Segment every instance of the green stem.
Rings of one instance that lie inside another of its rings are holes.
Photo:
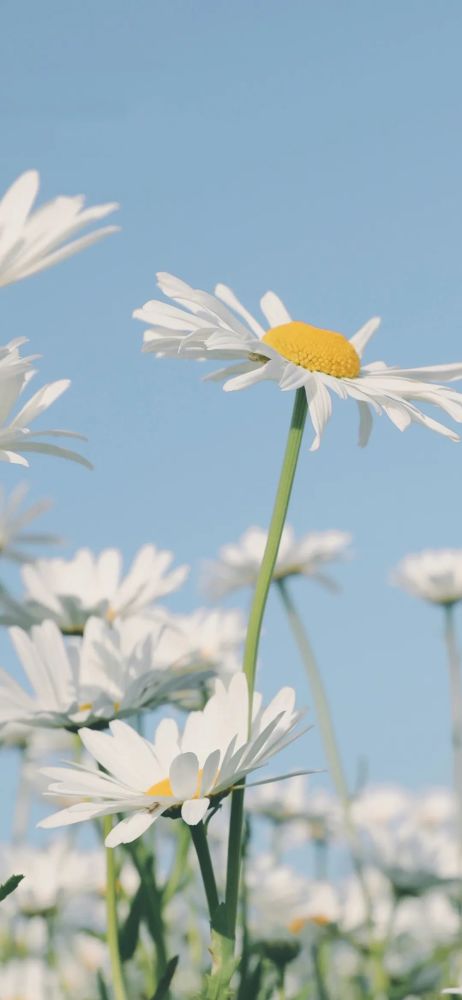
[[[280,595],[307,674],[328,767],[336,792],[341,804],[354,867],[362,890],[366,911],[366,919],[371,939],[373,932],[372,902],[363,869],[360,844],[357,831],[352,815],[350,794],[331,715],[327,696],[320,672],[306,631],[291,594],[286,579],[280,579],[275,582]],[[374,996],[380,997],[383,977],[372,948],[371,950],[371,972],[375,990]]]
[[[126,849],[130,855],[136,868],[141,882],[145,890],[144,896],[147,913],[149,930],[155,946],[157,959],[156,972],[158,980],[163,973],[167,965],[167,953],[165,939],[165,930],[162,911],[164,901],[162,890],[158,887],[155,872],[155,862],[154,855],[146,847],[141,838],[126,845]]]
[[[208,905],[211,924],[213,924],[213,919],[219,905],[219,901],[214,872],[204,825],[201,822],[196,825],[189,828],[197,856],[204,886]]]
[[[119,942],[117,916],[116,877],[115,857],[113,848],[106,848],[106,908],[107,930],[107,941],[109,950],[112,976],[112,983],[115,1000],[128,1000],[124,983],[119,947]],[[104,836],[107,837],[112,828],[112,820],[110,816],[105,816],[103,822]]]
[[[163,889],[163,900],[165,907],[189,877],[188,856],[190,846],[190,838],[188,825],[184,823],[180,823],[176,825],[178,829],[177,838],[177,847],[170,873]]]
[[[288,437],[264,553],[257,580],[249,617],[243,660],[243,668],[248,681],[249,697],[249,726],[251,717],[258,650],[264,613],[291,495],[307,413],[307,404],[305,390],[299,388],[296,392]],[[244,798],[244,788],[233,792],[232,799],[228,849],[226,896],[227,927],[229,938],[234,942],[237,919]]]
[[[445,621],[444,632],[448,659],[452,728],[453,775],[458,817],[459,843],[462,851],[462,690],[460,666],[460,660],[455,631],[454,610],[454,604],[444,605]]]
[[[288,587],[286,579],[280,579],[275,582],[280,595],[306,671],[312,695],[328,767],[338,796],[341,802],[345,815],[350,814],[350,796],[346,777],[342,762],[325,689],[310,642]]]

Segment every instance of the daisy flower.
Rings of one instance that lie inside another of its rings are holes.
[[[17,338],[0,347],[0,381],[2,382],[6,379],[23,375],[30,370],[32,362],[38,358],[38,354],[25,357],[21,357],[20,348],[28,342],[26,337],[21,338]]]
[[[240,669],[242,658],[242,646],[245,636],[246,628],[242,612],[236,609],[225,610],[200,608],[190,614],[170,616],[171,627],[165,630],[160,639],[158,655],[160,661],[193,667],[202,666],[221,674],[231,674]]]
[[[119,228],[112,225],[97,229],[77,239],[75,235],[92,223],[97,223],[118,208],[117,203],[109,203],[84,209],[84,197],[80,195],[71,197],[60,196],[45,204],[33,213],[32,209],[38,192],[40,180],[37,170],[29,170],[18,177],[0,200],[0,286],[5,286],[48,268],[98,241]]]
[[[51,621],[32,627],[30,634],[16,627],[9,630],[9,635],[33,690],[31,694],[6,672],[0,670],[0,723],[19,723],[76,730],[81,726],[104,726],[111,719],[128,715],[147,707],[151,708],[170,699],[177,690],[189,691],[202,683],[207,675],[176,666],[160,667],[156,664],[155,647],[164,627],[159,621],[156,632],[153,622],[149,636],[137,645],[130,643],[131,653],[125,648],[123,629],[112,627],[101,619],[93,618],[86,623],[82,641],[73,638],[66,643],[57,625]]]
[[[6,962],[3,962],[0,968],[0,995],[3,1000],[59,1000],[62,995],[54,974],[41,959],[32,957],[23,959],[13,958]]]
[[[462,549],[443,549],[441,550],[429,550],[416,554],[411,554],[405,557],[396,568],[392,575],[392,582],[413,595],[435,604],[448,605],[454,604],[462,599]]]
[[[0,557],[6,558],[15,562],[26,562],[29,557],[23,550],[22,546],[59,544],[62,540],[53,534],[32,532],[25,530],[32,521],[50,508],[52,501],[42,500],[25,509],[20,509],[28,489],[27,484],[19,484],[8,497],[5,490],[0,485]]]
[[[69,437],[84,440],[81,435],[69,431],[50,429],[31,432],[29,425],[52,405],[70,385],[70,380],[60,380],[43,386],[26,402],[15,416],[11,417],[11,412],[34,372],[29,371],[25,374],[20,372],[5,379],[1,392],[0,405],[0,461],[26,466],[30,464],[24,456],[24,452],[36,452],[53,455],[72,460],[89,468],[92,467],[89,461],[74,451],[40,439],[44,437]]]
[[[309,576],[332,589],[336,589],[336,584],[323,570],[324,565],[336,559],[345,557],[347,548],[351,541],[351,536],[344,532],[333,530],[308,534],[297,540],[292,528],[286,524],[283,531],[273,576],[274,579],[283,579],[288,576],[297,575]],[[241,537],[237,543],[224,546],[220,549],[218,561],[207,563],[204,570],[204,588],[209,598],[216,601],[233,591],[246,586],[255,587],[267,542],[268,532],[258,527],[251,527]]]
[[[139,551],[126,575],[122,577],[122,555],[118,549],[105,549],[98,556],[88,549],[80,549],[71,559],[57,558],[37,560],[22,567],[21,575],[25,590],[23,601],[19,602],[7,594],[0,595],[0,607],[4,608],[0,620],[5,624],[18,624],[25,628],[36,622],[48,619],[55,621],[62,631],[69,634],[80,634],[89,616],[99,616],[110,622],[136,615],[153,615],[153,602],[179,588],[187,576],[188,567],[184,565],[174,569],[170,568],[174,557],[172,552],[158,549],[153,545],[145,545]]]
[[[190,713],[181,734],[174,719],[166,718],[158,725],[153,743],[144,738],[128,725],[117,720],[110,724],[111,735],[84,729],[80,731],[80,737],[86,749],[108,773],[99,773],[88,767],[47,768],[42,772],[52,780],[48,792],[50,797],[66,795],[76,797],[75,804],[41,821],[40,827],[52,828],[124,812],[130,814],[116,825],[106,839],[108,848],[130,842],[142,835],[162,813],[181,811],[181,817],[189,826],[199,823],[213,804],[217,803],[249,774],[264,765],[273,755],[301,734],[297,725],[303,713],[295,710],[295,692],[290,688],[283,688],[264,710],[259,694],[254,695],[251,727],[248,733],[248,689],[245,674],[234,674],[227,687],[221,680],[216,680],[214,693],[203,710]]]
[[[44,848],[39,848],[28,845],[12,846],[3,846],[1,863],[2,867],[2,881],[6,880],[8,873],[12,871],[20,871],[25,877],[9,900],[8,909],[30,916],[45,915],[59,910],[76,896],[83,894],[97,894],[104,884],[104,856],[99,850],[81,851],[71,847],[65,839],[49,844]]]
[[[350,397],[357,403],[360,419],[359,444],[366,445],[372,426],[372,413],[385,413],[401,431],[415,421],[456,441],[456,433],[422,412],[414,402],[430,403],[438,407],[457,422],[462,422],[462,397],[458,393],[431,381],[449,382],[462,378],[462,363],[410,369],[389,367],[381,361],[362,366],[362,354],[379,324],[378,318],[371,319],[349,339],[343,334],[292,319],[286,307],[273,291],[266,292],[260,303],[266,325],[261,325],[239,301],[232,290],[222,284],[216,286],[214,295],[195,289],[170,274],[160,273],[157,280],[161,291],[178,305],[156,300],[150,301],[132,314],[150,327],[144,334],[144,351],[163,356],[235,362],[208,376],[211,380],[225,380],[224,389],[229,391],[242,389],[265,380],[275,381],[284,390],[304,389],[315,434],[312,451],[319,447],[324,429],[332,413],[332,393],[344,400]]]

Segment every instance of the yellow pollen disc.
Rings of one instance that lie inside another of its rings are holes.
[[[146,790],[144,794],[155,798],[158,797],[174,797],[173,790],[169,778],[166,778],[151,786]],[[195,793],[193,798],[198,798],[200,793],[200,789],[202,777],[202,769],[200,769],[198,773],[198,780]]]
[[[88,702],[89,703],[84,703],[80,705],[79,706],[79,711],[90,711],[92,708],[92,703]]]
[[[106,620],[111,624],[113,624],[117,616],[117,612],[112,608],[110,606],[106,612]]]
[[[311,371],[318,371],[339,378],[355,378],[359,375],[361,364],[360,359],[354,347],[342,334],[316,327],[306,323],[295,321],[272,328],[263,336],[262,340],[291,362]]]
[[[312,923],[320,927],[327,926],[330,922],[326,916],[320,914],[309,917],[299,917],[292,920],[288,927],[289,931],[294,934],[298,934],[307,924]]]
[[[173,797],[173,792],[171,784],[169,778],[166,778],[161,781],[151,786],[145,791],[145,795],[155,797],[159,796],[161,797],[165,796],[169,797]]]

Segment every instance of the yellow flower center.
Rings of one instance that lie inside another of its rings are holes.
[[[144,794],[148,796],[157,797],[174,797],[172,787],[169,778],[165,778],[151,786],[146,790]]]
[[[307,924],[311,923],[321,927],[326,926],[331,922],[323,913],[309,917],[298,917],[293,919],[288,926],[289,931],[294,934],[298,934]]]
[[[151,786],[146,790],[144,794],[155,798],[158,797],[175,797],[169,778],[165,778]],[[199,769],[196,789],[193,798],[198,798],[200,794],[203,769]]]
[[[294,321],[270,329],[263,337],[262,340],[291,362],[311,371],[318,371],[339,378],[355,378],[360,374],[361,361],[355,349],[345,336],[339,333],[319,328],[303,322]]]

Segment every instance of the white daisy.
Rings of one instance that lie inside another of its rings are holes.
[[[33,691],[29,693],[5,671],[0,670],[0,722],[77,729],[81,726],[102,726],[115,717],[122,717],[146,707],[153,707],[170,699],[179,690],[187,692],[204,682],[204,674],[175,666],[160,667],[156,662],[155,650],[164,626],[152,623],[149,635],[138,644],[131,644],[128,652],[122,628],[115,628],[97,617],[86,622],[82,641],[73,638],[66,643],[57,625],[50,620],[32,628],[30,634],[16,627],[8,631]]]
[[[429,550],[416,554],[411,554],[405,557],[396,568],[392,575],[392,582],[415,596],[436,604],[448,605],[462,600],[462,549],[443,549],[441,550]]]
[[[80,549],[71,559],[57,558],[37,560],[22,567],[21,575],[25,588],[24,600],[20,602],[5,594],[0,595],[0,606],[3,610],[0,620],[5,624],[18,624],[28,628],[32,623],[49,619],[54,620],[63,632],[80,634],[86,621],[92,616],[102,617],[111,622],[134,615],[152,614],[154,602],[175,590],[182,584],[188,573],[188,566],[169,569],[174,557],[172,552],[158,549],[153,545],[145,545],[139,550],[126,576],[122,578],[122,555],[118,549],[105,549],[97,556],[88,549]]]
[[[19,176],[0,200],[0,286],[8,285],[47,268],[93,244],[119,228],[113,225],[100,228],[77,239],[73,238],[78,232],[94,222],[98,222],[118,208],[117,203],[109,203],[84,209],[84,196],[60,196],[42,206],[33,213],[32,208],[38,192],[40,179],[37,171],[31,170]]]
[[[62,540],[53,534],[32,532],[25,530],[32,521],[50,508],[52,501],[42,500],[21,511],[20,509],[28,489],[27,483],[20,484],[8,495],[0,484],[0,557],[6,558],[15,562],[26,562],[30,556],[21,547],[31,545],[42,545],[59,544]]]
[[[59,988],[54,974],[40,958],[27,958],[23,959],[15,958],[1,964],[0,970],[0,995],[3,1000],[62,1000],[62,994]]]
[[[41,848],[28,845],[13,846],[3,845],[1,853],[2,883],[12,871],[23,873],[24,878],[15,891],[8,899],[8,908],[28,916],[43,915],[60,909],[75,896],[83,894],[97,894],[105,882],[104,854],[99,850],[83,851],[72,848],[66,840],[60,840]]]
[[[351,536],[344,532],[333,530],[308,534],[297,540],[292,527],[285,525],[283,532],[273,575],[275,580],[298,574],[312,577],[332,589],[336,589],[336,584],[323,570],[325,564],[336,559],[345,557],[347,548],[351,540]],[[267,531],[258,527],[251,527],[244,533],[236,544],[225,545],[220,549],[218,561],[206,564],[204,574],[204,584],[205,590],[210,599],[219,599],[231,592],[246,586],[255,586],[263,557],[267,541]]]
[[[39,440],[44,437],[69,437],[84,440],[81,435],[69,431],[50,429],[31,432],[29,425],[56,401],[70,385],[70,380],[60,380],[43,386],[26,402],[15,416],[11,418],[11,412],[34,372],[28,370],[26,373],[20,372],[5,379],[2,385],[0,401],[0,460],[25,466],[30,465],[23,453],[36,452],[53,455],[72,460],[91,469],[91,464],[78,453],[50,442]]]
[[[180,809],[183,820],[191,826],[199,823],[209,808],[254,770],[263,766],[274,754],[301,734],[297,725],[303,713],[295,710],[295,692],[289,688],[282,688],[266,709],[262,707],[260,695],[254,694],[251,730],[248,734],[248,689],[245,675],[240,673],[233,676],[227,687],[219,679],[215,683],[215,692],[202,711],[190,712],[181,735],[175,721],[168,717],[158,725],[152,744],[126,724],[116,720],[110,724],[111,735],[84,729],[79,732],[85,748],[108,773],[97,773],[89,768],[46,768],[43,773],[52,779],[49,796],[71,795],[78,800],[76,804],[45,819],[39,825],[49,828],[71,824],[98,817],[125,812],[130,814],[115,826],[105,841],[107,846],[130,842],[143,834],[160,815],[173,809]]]
[[[160,662],[181,664],[185,666],[207,668],[221,675],[231,674],[239,670],[242,662],[242,646],[246,630],[245,622],[242,612],[236,609],[224,610],[200,608],[189,614],[171,616],[171,628],[165,630],[161,637],[157,654]]]
[[[378,318],[371,319],[349,339],[341,334],[293,320],[282,301],[271,290],[264,295],[260,303],[266,323],[263,327],[239,301],[231,289],[221,284],[216,286],[214,295],[192,288],[183,281],[169,274],[160,273],[157,278],[161,292],[179,304],[180,308],[157,300],[149,301],[132,315],[150,325],[144,336],[144,350],[162,356],[172,356],[214,361],[219,360],[238,362],[208,376],[212,380],[226,379],[224,387],[228,391],[242,389],[264,380],[276,381],[283,391],[304,388],[315,433],[312,450],[319,448],[323,431],[332,411],[331,392],[342,399],[353,398],[358,405],[360,417],[360,445],[367,444],[372,426],[372,411],[385,414],[401,431],[416,421],[454,440],[459,440],[455,432],[425,414],[414,405],[414,401],[433,404],[458,422],[462,422],[462,397],[454,391],[433,383],[432,379],[447,382],[462,378],[462,363],[410,369],[390,368],[381,361],[362,366],[362,353],[379,324]]]
[[[17,338],[0,347],[0,380],[2,383],[6,379],[23,375],[30,370],[33,361],[37,359],[39,355],[33,355],[25,357],[21,357],[20,348],[28,342],[26,337]]]

